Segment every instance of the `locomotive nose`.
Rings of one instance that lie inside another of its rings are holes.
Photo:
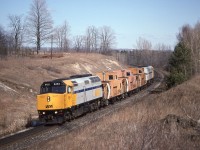
[[[40,94],[42,95],[38,95],[37,98],[37,105],[38,110],[47,110],[62,109],[64,108],[64,94]]]

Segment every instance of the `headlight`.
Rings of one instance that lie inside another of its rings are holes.
[[[45,113],[46,112],[41,113],[44,115]]]
[[[56,114],[59,112],[55,111],[55,115]]]

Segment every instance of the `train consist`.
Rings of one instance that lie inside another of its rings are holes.
[[[39,95],[37,95],[37,107],[40,121],[44,122],[46,124],[56,123],[61,124],[66,121],[68,121],[84,114],[98,109],[120,100],[137,92],[144,88],[148,85],[152,83],[154,78],[154,69],[151,65],[146,67],[131,67],[127,69],[121,70],[101,72],[95,75],[89,74],[77,75],[71,76],[68,78],[57,79],[52,81],[44,82],[41,86]]]

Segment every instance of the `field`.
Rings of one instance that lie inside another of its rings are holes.
[[[51,60],[49,55],[40,55],[29,58],[18,57],[11,57],[6,60],[1,60],[0,63],[0,121],[0,137],[5,135],[25,128],[28,124],[31,118],[37,118],[36,103],[36,96],[39,92],[39,88],[42,82],[59,78],[67,77],[75,74],[94,73],[107,70],[118,69],[125,68],[121,65],[112,57],[99,54],[72,53],[71,53],[67,53],[63,54],[54,54]]]
[[[200,76],[197,76],[192,79],[178,86],[159,94],[153,94],[143,99],[134,105],[131,105],[96,121],[86,126],[62,136],[35,145],[32,149],[118,149],[200,149],[200,103],[199,99],[200,95]],[[126,67],[119,64],[113,57],[100,55],[100,54],[67,53],[60,55],[54,55],[52,61],[48,55],[41,55],[30,58],[10,58],[7,60],[0,61],[0,135],[2,136],[25,128],[28,124],[30,120],[37,117],[36,104],[36,96],[39,92],[39,87],[42,82],[45,81],[68,76],[74,74],[93,73],[108,70],[120,69]]]
[[[39,144],[32,148],[33,149],[95,149],[99,150],[104,149],[200,149],[200,127],[199,123],[200,115],[200,103],[199,99],[200,95],[200,77],[198,76],[178,86],[160,94],[153,94],[134,105],[128,107],[108,116],[106,116],[102,119],[78,130],[74,131],[69,134]]]

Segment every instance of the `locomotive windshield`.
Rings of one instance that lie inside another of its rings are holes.
[[[66,92],[66,85],[63,85],[65,84],[58,82],[54,83],[48,82],[50,83],[43,83],[40,90],[40,94],[51,93],[60,93],[61,94]]]

